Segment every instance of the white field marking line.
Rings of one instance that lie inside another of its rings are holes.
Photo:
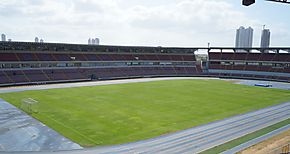
[[[233,140],[237,139],[244,136],[255,132],[259,130],[250,129],[252,130],[250,131],[244,135],[241,135],[240,133],[240,135],[233,138]],[[206,148],[202,150],[199,149],[198,153],[199,152],[200,152],[208,150],[216,146],[215,144],[215,146],[211,146],[211,148]],[[270,122],[266,125],[263,125],[267,127],[263,127],[266,128],[270,126],[276,124],[272,122]],[[230,142],[228,141],[232,141],[232,139],[226,139],[228,140],[224,143]],[[287,119],[283,119],[282,122],[283,121]],[[278,118],[281,119],[282,117]],[[281,120],[280,121],[277,123],[281,122]]]
[[[124,148],[126,150],[126,149],[132,149],[127,147],[126,148]],[[139,152],[142,153],[141,151],[137,151]],[[143,151],[143,152],[145,152]],[[155,141],[154,141],[155,142]],[[129,144],[130,144],[130,143]],[[123,149],[123,148],[122,148]]]
[[[38,103],[38,101],[32,98],[28,98],[24,100],[31,101],[33,102],[31,103]]]
[[[204,136],[202,135],[206,135],[209,133],[207,132],[205,132],[202,134],[195,137],[199,137],[200,139],[198,140],[202,140],[198,142],[200,142],[206,139],[201,138],[200,137]],[[247,126],[245,125],[250,126],[253,124],[251,123],[246,123],[242,126]],[[217,133],[212,136],[211,137],[215,136],[219,136],[221,135],[216,135],[216,134],[220,134],[222,132],[218,131],[219,132],[215,132]],[[216,131],[218,130],[212,130],[210,131],[209,132],[210,133],[212,134]],[[188,143],[186,144],[191,144],[197,142],[195,141],[190,142],[192,143]],[[174,143],[179,142],[177,143],[183,142],[187,142],[185,141],[179,141],[181,142],[177,141]],[[227,129],[224,129],[220,131],[224,131]],[[230,124],[228,125],[232,125],[234,126],[236,125]],[[234,129],[232,128],[227,128],[230,129]],[[237,128],[237,129],[241,129],[240,128]],[[188,138],[191,140],[193,139]],[[242,129],[243,129],[245,128],[241,128]]]
[[[53,118],[44,114],[41,114],[48,118],[54,121],[60,125],[62,125],[62,126],[71,130],[78,134],[84,138],[96,144],[99,144],[97,143],[92,139],[84,135],[78,131],[74,129],[71,127],[69,127],[60,122]],[[58,133],[60,132],[55,131]]]
[[[290,127],[290,124],[286,125],[280,128],[274,130],[263,135],[256,138],[250,140],[239,145],[227,150],[221,153],[224,154],[229,154],[233,152],[238,152],[248,148],[259,143],[271,138],[277,135],[282,134],[282,133],[287,131]],[[283,147],[282,145],[281,147]]]
[[[198,144],[205,142],[207,142],[207,139],[201,138],[199,142],[194,141],[187,143],[181,146],[183,146],[183,147],[187,145],[189,146],[193,144],[197,144],[200,143]],[[248,128],[250,127],[254,124],[251,123],[249,123],[245,125],[247,129]],[[217,137],[221,135],[216,135],[216,133],[214,136],[213,134],[213,138],[215,142],[216,138],[219,138]],[[274,118],[279,118],[283,116],[280,115],[277,115],[273,118],[276,119]],[[244,129],[246,128],[238,128],[237,130],[239,130],[237,133],[241,132],[240,131],[239,129],[243,130]],[[178,149],[182,151],[183,150],[179,148],[181,147],[175,147]],[[171,150],[173,149],[166,148],[167,152],[169,150]],[[217,134],[220,134],[222,132],[217,132]],[[264,121],[268,119],[263,119]],[[234,131],[236,131],[235,129]],[[228,133],[227,131],[226,133]]]

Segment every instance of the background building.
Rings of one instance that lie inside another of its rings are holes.
[[[94,45],[95,45],[95,39],[90,40],[92,41],[91,44]]]
[[[270,42],[270,30],[268,29],[264,29],[263,27],[261,38],[261,46],[259,47],[264,48],[269,48]]]
[[[38,43],[39,42],[39,38],[37,37],[35,37],[35,42]]]
[[[251,48],[253,43],[253,29],[250,27],[246,29],[242,26],[238,29],[237,28],[236,35],[236,42],[235,47],[238,48]]]
[[[7,35],[3,34],[1,36],[1,41],[6,41],[6,36]]]
[[[92,38],[89,38],[88,43],[88,45],[99,45],[100,43],[100,42],[99,38],[94,38],[96,39]]]
[[[100,45],[100,39],[99,38],[95,38],[95,45]]]

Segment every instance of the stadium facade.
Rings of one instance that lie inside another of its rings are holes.
[[[147,77],[178,76],[205,76],[224,77],[245,78],[274,80],[290,82],[290,53],[279,53],[282,51],[290,51],[289,48],[270,48],[266,51],[274,51],[271,53],[264,53],[263,49],[259,48],[255,49],[217,48],[177,48],[125,46],[99,46],[72,44],[40,43],[24,42],[0,42],[0,85],[4,86],[30,84],[40,84],[62,82],[87,81],[98,80],[126,78]],[[209,59],[201,63],[196,61],[195,52],[199,50],[208,50]],[[234,52],[238,50],[246,50],[242,53]],[[251,50],[255,50],[259,53],[252,53]],[[223,52],[230,49],[233,52]]]

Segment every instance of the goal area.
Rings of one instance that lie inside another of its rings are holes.
[[[38,113],[38,101],[35,100],[31,98],[24,98],[26,99],[22,99],[21,102],[21,109],[26,112],[30,114],[34,113]]]

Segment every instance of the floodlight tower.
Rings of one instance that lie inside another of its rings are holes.
[[[242,4],[246,6],[247,6],[251,5],[255,3],[255,0],[242,0]],[[275,2],[287,4],[290,4],[290,0],[264,0],[266,1]]]
[[[243,0],[242,3],[243,5],[247,6],[251,5],[255,3],[255,0]]]

